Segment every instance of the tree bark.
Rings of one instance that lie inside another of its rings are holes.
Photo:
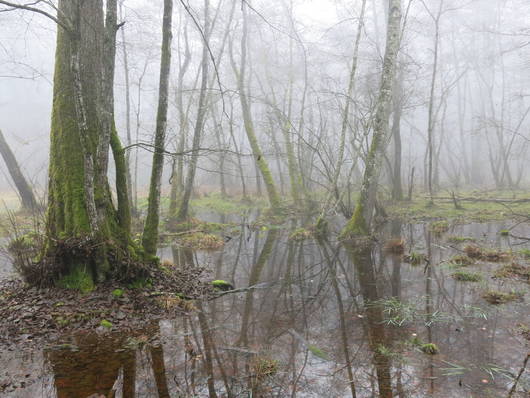
[[[172,20],[173,0],[164,0],[164,11],[162,33],[162,43],[159,84],[159,91],[157,115],[155,135],[155,143],[148,201],[148,210],[146,218],[142,240],[143,247],[147,255],[155,256],[157,249],[160,205],[161,185],[161,181],[163,169],[165,142],[167,123],[168,99],[169,80],[171,60]]]
[[[107,20],[105,27],[102,1],[61,0],[58,5],[60,22],[57,38],[52,117],[48,198],[47,226],[48,243],[44,257],[54,258],[56,243],[69,238],[86,238],[100,242],[90,255],[79,255],[74,250],[67,256],[61,256],[65,273],[80,272],[99,281],[106,279],[112,272],[116,272],[126,259],[133,255],[129,232],[129,206],[127,198],[127,187],[120,184],[125,181],[120,155],[121,144],[115,130],[113,117],[113,85],[114,61],[102,58],[115,56],[116,23],[112,13],[116,5],[114,1],[108,1]],[[108,148],[111,143],[115,151],[118,211],[114,208],[107,176]],[[72,27],[67,30],[64,26]]]
[[[353,215],[341,233],[343,238],[352,238],[356,236],[369,236],[372,228],[372,220],[375,209],[377,189],[382,157],[388,140],[389,120],[392,95],[392,86],[395,78],[396,62],[400,44],[401,8],[401,0],[390,0],[389,7],[385,54],[383,63],[381,83],[374,123],[374,131],[369,151],[367,155],[360,195]]]
[[[397,77],[394,85],[393,102],[393,114],[392,133],[394,148],[392,188],[392,199],[399,201],[403,200],[402,173],[402,157],[401,126],[401,119],[403,108],[403,97],[402,80],[403,82],[402,70],[397,75]]]
[[[176,222],[184,222],[188,217],[189,207],[199,156],[199,149],[207,111],[207,97],[209,65],[209,52],[208,48],[209,28],[209,1],[205,0],[204,5],[205,8],[204,13],[205,21],[204,21],[202,61],[201,62],[201,84],[196,122],[193,136],[191,157],[183,193],[177,215]]]
[[[246,9],[247,5],[243,2],[242,6],[243,20],[243,31],[241,39],[241,63],[239,71],[238,71],[232,58],[232,66],[236,75],[245,129],[254,157],[258,169],[264,181],[267,192],[270,205],[272,209],[278,210],[280,207],[280,200],[273,177],[267,162],[263,154],[255,132],[254,126],[251,114],[249,101],[245,83],[246,75],[248,24],[248,19]]]

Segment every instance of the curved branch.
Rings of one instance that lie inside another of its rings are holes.
[[[18,4],[10,2],[11,1],[0,0],[0,5],[4,5],[13,9],[20,9],[29,11],[37,13],[43,15],[51,20],[64,29],[68,32],[71,32],[70,26],[62,22],[55,16],[41,9],[31,6],[40,2],[35,2],[27,4]],[[12,11],[10,10],[1,10],[4,11]]]

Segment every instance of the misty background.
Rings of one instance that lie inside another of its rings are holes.
[[[525,188],[529,181],[526,171],[530,133],[530,29],[528,23],[530,4],[527,0],[410,0],[403,3],[404,33],[399,60],[399,72],[402,77],[403,114],[400,122],[402,141],[402,175],[405,185],[415,167],[415,189],[423,189],[425,183],[428,114],[436,33],[435,19],[439,14],[438,61],[433,100],[434,115],[435,181],[443,188]],[[306,154],[300,157],[306,177],[315,188],[326,184],[326,171],[335,161],[361,1],[303,0],[253,1],[249,16],[249,63],[248,82],[256,131],[275,178],[284,190],[288,190],[286,162],[276,110],[290,111],[296,149]],[[32,13],[13,11],[0,13],[0,127],[28,178],[43,195],[47,174],[56,25],[45,18]],[[132,142],[151,143],[155,124],[160,51],[162,2],[128,0],[121,3],[119,20],[126,22],[118,36],[116,64],[116,123],[124,144],[126,127],[124,45],[127,53],[130,81]],[[371,129],[366,125],[374,108],[384,48],[386,18],[385,1],[368,1],[360,41],[358,66],[342,181],[359,182],[362,166],[352,168],[366,152]],[[210,71],[210,91],[217,117],[207,119],[200,148],[225,149],[229,152],[226,168],[228,189],[234,194],[241,193],[234,152],[250,155],[237,98],[237,89],[227,44],[222,57]],[[167,142],[167,151],[176,151],[180,125],[176,101],[177,79],[183,60],[187,35],[191,61],[183,80],[184,105],[190,108],[185,148],[190,148],[199,89],[197,82],[201,58],[202,1],[189,1],[189,12],[176,0],[173,28],[173,50]],[[211,13],[216,19],[210,42],[211,57],[215,60],[227,32],[236,58],[240,53],[241,6],[229,0],[213,1]],[[202,191],[219,190],[219,152],[204,151],[199,162],[199,174],[195,184]],[[152,155],[148,150],[131,148],[131,161],[138,164],[137,192],[142,196],[148,184]],[[256,174],[251,156],[242,156],[250,189],[256,189]],[[0,192],[14,191],[4,163],[0,162]],[[168,189],[171,160],[168,156],[162,185]],[[386,155],[387,167],[392,159],[391,144]],[[288,91],[292,89],[292,103],[288,104]],[[235,6],[234,17],[230,22],[231,6]],[[227,134],[232,126],[235,141]]]

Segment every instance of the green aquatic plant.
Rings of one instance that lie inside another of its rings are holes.
[[[437,234],[441,234],[449,230],[449,223],[445,220],[438,220],[440,221],[435,221],[430,224],[429,226],[429,230],[434,233]]]
[[[474,264],[474,260],[468,256],[466,255],[455,255],[450,259],[450,263],[459,266],[464,266],[462,267],[469,266],[473,264]]]
[[[435,355],[439,353],[439,349],[437,345],[433,343],[427,343],[423,344],[419,347],[422,352],[429,355]]]
[[[457,271],[451,275],[455,280],[465,282],[478,282],[482,280],[482,276],[480,275],[481,274],[464,271]]]
[[[473,241],[477,240],[475,238],[468,236],[461,236],[451,235],[447,237],[447,241],[453,243],[460,243]]]
[[[373,305],[380,306],[382,310],[385,317],[384,322],[387,324],[399,327],[404,325],[404,324],[412,322],[415,318],[417,310],[414,304],[402,301],[394,297],[391,298],[379,300],[368,305]]]
[[[505,265],[496,271],[493,275],[497,278],[511,278],[518,279],[523,281],[530,282],[530,267],[515,262],[508,265]]]
[[[514,301],[521,300],[525,294],[521,292],[512,291],[508,293],[494,290],[490,290],[486,292],[481,296],[488,302],[493,305],[503,304]]]

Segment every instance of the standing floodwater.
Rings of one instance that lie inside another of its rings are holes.
[[[519,280],[492,278],[506,263],[482,261],[463,267],[453,263],[464,247],[456,238],[508,250],[516,241],[498,238],[497,224],[473,224],[454,227],[449,237],[434,234],[428,225],[403,225],[395,222],[389,225],[386,242],[363,248],[350,247],[325,240],[302,239],[285,230],[246,231],[226,244],[223,251],[194,253],[174,247],[162,248],[160,253],[195,267],[199,263],[211,268],[214,278],[232,281],[236,293],[222,293],[217,299],[191,302],[187,313],[175,319],[155,323],[128,333],[99,332],[78,334],[51,342],[41,350],[24,351],[23,347],[6,349],[1,352],[3,397],[71,397],[106,396],[112,390],[122,397],[201,397],[225,396],[285,397],[294,395],[304,397],[351,397],[354,390],[357,397],[371,397],[375,393],[382,397],[503,397],[514,383],[528,350],[530,308],[523,301],[529,284]],[[494,306],[485,299],[485,292],[498,291],[521,293],[522,298]],[[453,276],[462,270],[481,276],[478,282],[461,281]],[[519,378],[517,391],[528,389],[530,380],[526,373]],[[405,237],[406,252],[401,254],[394,236]],[[409,253],[422,253],[422,261],[411,261]]]

